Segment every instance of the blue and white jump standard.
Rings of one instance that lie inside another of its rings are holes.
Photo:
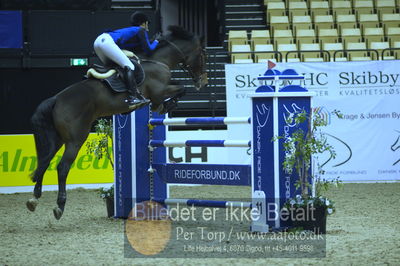
[[[302,110],[310,112],[310,101],[312,94],[300,86],[288,85],[279,90],[279,82],[303,78],[292,70],[287,70],[282,73],[275,70],[269,70],[259,79],[262,84],[252,96],[252,110],[251,117],[166,118],[152,112],[147,108],[143,108],[128,115],[114,115],[115,201],[115,217],[126,218],[138,202],[153,200],[166,205],[173,204],[183,204],[207,207],[248,207],[258,214],[260,218],[251,222],[250,230],[254,232],[267,232],[273,229],[279,229],[286,226],[285,221],[281,219],[279,212],[283,203],[289,198],[295,196],[294,175],[288,175],[283,171],[281,166],[285,156],[282,144],[285,138],[279,141],[272,141],[274,136],[288,136],[295,128],[284,119],[289,115]],[[186,146],[227,147],[243,147],[251,150],[252,161],[250,165],[238,165],[167,163],[166,147],[184,147]],[[224,185],[252,186],[251,202],[240,202],[169,198],[167,183]],[[251,140],[182,140],[176,141],[166,140],[166,126],[175,125],[215,125],[244,124],[251,124],[252,136]]]

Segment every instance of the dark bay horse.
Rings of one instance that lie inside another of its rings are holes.
[[[129,96],[127,92],[115,93],[102,82],[96,79],[87,79],[71,85],[56,95],[43,101],[38,107],[31,119],[33,130],[38,160],[38,165],[32,176],[32,180],[36,183],[34,189],[34,198],[27,201],[27,206],[30,211],[34,211],[41,196],[43,176],[56,152],[65,144],[65,149],[62,158],[57,166],[58,180],[58,191],[57,206],[53,210],[55,218],[60,219],[63,213],[66,201],[66,181],[70,168],[87,137],[95,120],[100,117],[133,111],[139,107],[130,106],[125,101]],[[170,70],[180,64],[191,76],[197,88],[201,88],[207,84],[207,78],[205,64],[205,57],[202,43],[198,37],[177,26],[169,26],[169,33],[161,40],[158,48],[148,60],[141,63],[145,73],[145,79],[140,88],[145,97],[151,100],[152,110],[162,111],[163,101],[180,93],[184,90],[179,86],[170,84],[171,74]]]

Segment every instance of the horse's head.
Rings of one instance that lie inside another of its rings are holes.
[[[176,49],[180,57],[181,57],[179,62],[182,68],[187,71],[193,80],[195,84],[195,88],[198,90],[208,85],[208,81],[206,69],[206,56],[205,51],[203,48],[203,43],[200,38],[188,32],[182,28],[178,26],[169,26],[168,29],[171,33],[165,36],[165,40],[172,46]]]

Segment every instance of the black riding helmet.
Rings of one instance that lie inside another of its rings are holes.
[[[144,13],[139,11],[132,14],[130,19],[133,26],[139,26],[145,22],[149,20],[146,14],[144,14]]]

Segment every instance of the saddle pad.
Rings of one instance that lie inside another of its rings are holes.
[[[117,70],[117,73],[107,78],[103,79],[103,81],[108,87],[117,92],[122,92],[127,91],[126,85],[124,81],[123,80],[123,74],[121,68],[117,68],[113,67]],[[137,86],[139,87],[143,84],[145,77],[145,73],[141,65],[136,61],[135,60],[131,60],[134,65],[135,65],[134,76],[136,80]],[[112,68],[94,64],[93,67],[97,72],[101,73],[105,73]]]
[[[113,75],[107,78],[102,80],[109,88],[116,92],[123,92],[127,91],[126,84],[122,80],[119,73],[118,72]]]

